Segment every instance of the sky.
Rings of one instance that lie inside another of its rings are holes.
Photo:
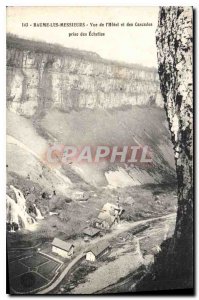
[[[45,41],[49,43],[57,43],[67,47],[90,51],[98,53],[103,58],[129,63],[135,63],[150,67],[157,67],[157,59],[155,39],[155,34],[158,18],[158,7],[81,7],[41,7],[36,6],[32,7],[7,7],[7,32],[12,33],[25,38]],[[68,28],[52,27],[48,28],[44,27],[34,27],[29,25],[35,23],[42,23],[46,22],[51,23],[61,22],[68,23],[81,23],[86,22],[87,26],[83,28],[78,27]],[[114,22],[118,23],[133,23],[134,26],[114,27],[91,27],[90,23],[102,23]],[[103,32],[106,36],[73,36],[69,37],[69,33],[79,33],[84,32]],[[152,26],[135,26],[135,23],[152,23]],[[22,23],[28,23],[29,27],[22,27]]]

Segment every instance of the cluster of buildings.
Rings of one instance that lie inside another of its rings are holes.
[[[74,253],[74,245],[70,243],[64,241],[57,238],[54,238],[53,242],[52,243],[52,252],[57,254],[65,258],[72,258],[72,257]],[[87,250],[85,254],[86,256],[86,260],[94,262],[92,261],[94,261],[101,256],[107,253],[109,253],[108,252],[110,248],[109,243],[105,241],[103,241],[98,244],[96,244],[92,246]]]
[[[104,204],[104,205],[98,216],[94,221],[93,219],[93,226],[100,229],[109,229],[120,222],[120,217],[124,211],[124,209],[119,205],[119,201],[117,205],[110,203],[108,203]]]
[[[83,233],[84,235],[84,241],[88,241],[100,235],[102,229],[109,229],[116,224],[120,223],[120,216],[124,211],[122,207],[120,206],[118,201],[117,205],[111,203],[107,203],[104,205],[97,218],[92,221],[92,227],[86,228]],[[73,244],[54,237],[52,244],[52,252],[57,254],[65,258],[72,258],[74,251],[74,246]],[[109,252],[110,247],[107,241],[102,241],[93,245],[86,251],[86,260],[90,261],[94,261],[102,255]]]

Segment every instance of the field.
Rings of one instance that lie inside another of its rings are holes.
[[[9,274],[11,293],[14,292],[14,294],[27,293],[31,293],[35,290],[47,284],[56,274],[57,269],[60,265],[60,263],[54,261],[53,259],[47,258],[42,255],[38,253],[36,253],[29,257],[22,258],[14,261],[9,264]],[[26,255],[26,251],[24,251],[24,256]]]
[[[25,293],[30,293],[30,295],[32,291],[44,285],[48,282],[45,278],[41,277],[38,273],[34,272],[28,272],[20,276],[13,278],[10,283],[11,287],[15,292],[24,294]]]
[[[54,261],[49,262],[44,264],[38,268],[38,272],[44,276],[45,278],[52,279],[54,277],[55,271],[58,267],[60,264]]]
[[[15,277],[27,272],[28,271],[28,267],[24,265],[17,261],[18,262],[13,262],[9,264],[9,272],[10,278],[15,278]]]
[[[36,256],[27,257],[29,258],[21,259],[20,262],[21,262],[30,268],[35,268],[42,264],[47,262],[49,260],[47,259],[43,256],[39,255],[34,255]]]

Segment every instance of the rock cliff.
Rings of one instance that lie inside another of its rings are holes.
[[[193,83],[192,54],[193,48],[192,11],[192,7],[163,7],[160,11],[157,35],[157,41],[159,68],[159,73],[161,85],[161,89],[165,104],[166,111],[172,137],[172,141],[174,146],[178,186],[178,208],[176,226],[174,237],[172,243],[173,259],[172,257],[173,265],[173,274],[181,283],[185,287],[191,287],[193,283],[192,281],[193,271]]]
[[[128,65],[102,59],[97,54],[73,49],[69,49],[44,43],[25,40],[11,36],[7,36],[7,106],[12,111],[25,116],[32,116],[40,111],[54,107],[65,110],[87,108],[111,108],[129,105],[139,105],[156,104],[161,107],[163,103],[159,88],[159,83],[157,70],[136,65]]]
[[[159,68],[159,73],[161,85],[161,91],[163,96],[175,154],[175,158],[178,186],[178,207],[175,232],[173,237],[165,241],[161,246],[161,251],[156,257],[152,272],[149,276],[145,278],[137,288],[137,290],[146,290],[191,289],[190,292],[193,291],[193,230],[193,68],[192,70],[193,33],[192,28],[193,24],[191,7],[160,7],[159,20],[157,32],[157,44]]]

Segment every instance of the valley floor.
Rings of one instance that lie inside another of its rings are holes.
[[[83,261],[71,275],[70,277],[65,277],[58,289],[55,290],[54,293],[60,293],[60,289],[64,295],[64,293],[78,294],[88,294],[99,293],[104,289],[116,283],[135,271],[141,266],[145,265],[146,266],[153,262],[153,255],[158,250],[161,243],[164,239],[172,235],[175,225],[175,213],[167,216],[135,222],[136,223],[124,223],[120,225],[111,233],[102,238],[108,240],[111,246],[111,251],[109,255],[101,258],[99,261],[92,263]],[[133,233],[136,229],[141,232],[134,235]],[[92,270],[86,274],[85,273],[85,269]],[[146,229],[140,227],[140,226],[149,225],[145,227]],[[80,273],[84,274],[82,279]],[[100,243],[100,241],[96,241],[96,243]],[[80,274],[80,278],[78,277],[78,273]]]
[[[128,222],[124,221],[109,233],[102,238],[97,238],[90,242],[89,246],[80,238],[75,241],[76,245],[76,252],[75,256],[71,261],[60,259],[53,257],[52,252],[48,258],[43,251],[48,247],[48,242],[35,247],[17,249],[9,249],[8,253],[10,265],[9,269],[10,273],[10,284],[13,293],[34,293],[39,289],[41,294],[52,293],[58,294],[61,293],[83,294],[96,293],[113,284],[117,283],[120,279],[129,275],[143,265],[147,265],[153,261],[153,253],[157,250],[163,239],[172,235],[175,225],[175,212],[166,216],[156,218],[152,218],[135,222]],[[94,263],[87,262],[84,260],[77,265],[70,275],[66,275],[70,269],[70,264],[74,265],[75,261],[84,256],[85,251],[92,244],[98,244],[103,240],[107,240],[111,246],[111,250],[108,256],[103,257],[98,261]],[[25,283],[28,279],[33,281],[33,285],[27,286],[21,283],[22,279]],[[82,269],[80,279],[78,273],[80,268]],[[50,286],[45,289],[42,286]],[[81,277],[83,273],[84,278]]]

